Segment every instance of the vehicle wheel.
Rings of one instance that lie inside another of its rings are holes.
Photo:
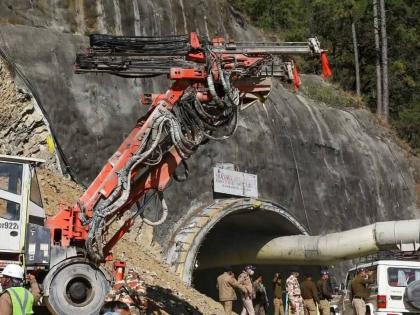
[[[87,263],[82,263],[72,263],[59,270],[53,277],[49,286],[49,295],[46,300],[47,308],[54,314],[60,315],[63,314],[79,314],[94,315],[99,314],[100,309],[104,302],[105,296],[109,292],[110,286],[102,271]]]
[[[408,285],[406,289],[406,298],[407,302],[415,308],[420,310],[420,280],[416,280]]]

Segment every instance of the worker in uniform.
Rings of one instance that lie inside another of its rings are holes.
[[[253,283],[253,289],[255,293],[255,298],[253,299],[253,303],[255,314],[256,315],[265,315],[268,310],[269,303],[267,295],[266,289],[263,283],[263,278],[260,274],[255,277],[255,281]]]
[[[327,270],[322,270],[321,273],[321,278],[317,283],[317,287],[319,294],[319,307],[320,315],[330,315],[330,302],[332,299],[332,290],[331,285],[329,279],[329,274]]]
[[[32,294],[30,291],[23,287],[24,283],[24,271],[22,267],[16,264],[9,264],[4,269],[1,274],[0,282],[3,289],[3,291],[0,296],[0,315],[22,315],[33,314],[33,304],[38,302],[41,296],[40,291],[35,276],[28,274],[27,279],[30,283]]]
[[[238,289],[242,292],[246,293],[247,292],[244,286],[240,285],[238,281],[235,278],[232,268],[229,266],[225,268],[224,273],[220,275],[217,279],[217,286],[219,293],[219,300],[223,307],[226,315],[230,315],[232,312],[232,307],[233,301],[237,300],[237,296],[235,290]]]
[[[291,308],[291,314],[294,315],[302,315],[304,314],[303,307],[303,299],[302,301],[301,291],[298,279],[299,275],[299,274],[298,270],[294,270],[290,273],[292,274],[287,278],[286,283],[286,289],[288,296],[289,303]]]
[[[239,274],[238,280],[239,284],[243,286],[245,289],[243,293],[242,291],[242,300],[243,306],[242,310],[241,315],[255,315],[255,313],[252,300],[255,298],[255,293],[253,289],[252,277],[255,271],[255,267],[251,265],[247,265],[244,269],[240,275]]]
[[[273,284],[273,299],[274,311],[274,315],[284,315],[283,294],[283,286],[281,274],[277,273],[274,275]]]
[[[372,277],[373,271],[367,272],[365,268],[360,268],[357,275],[351,282],[352,303],[354,315],[366,315],[366,305],[365,300],[369,297],[370,293],[367,287],[367,283],[368,284],[374,283],[374,278]]]
[[[300,284],[301,294],[303,300],[304,310],[305,315],[317,315],[317,306],[319,303],[318,291],[315,284],[312,279],[312,275],[310,274],[306,274],[305,277],[304,281]]]

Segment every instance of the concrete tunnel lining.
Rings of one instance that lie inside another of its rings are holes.
[[[308,235],[307,229],[294,217],[288,212],[286,208],[276,203],[257,199],[243,198],[232,198],[230,199],[218,200],[214,203],[197,211],[185,221],[175,234],[171,247],[168,251],[167,260],[172,266],[173,270],[179,275],[186,284],[191,285],[196,262],[201,248],[205,242],[207,236],[212,232],[221,233],[236,223],[236,228],[241,229],[249,225],[250,221],[255,224],[250,226],[250,231],[255,231],[257,235],[264,232],[264,228],[267,227],[267,232],[271,235],[278,230],[277,236],[285,235],[298,234]],[[255,214],[259,215],[257,220]],[[276,221],[277,216],[280,220]]]

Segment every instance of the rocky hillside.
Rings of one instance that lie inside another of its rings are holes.
[[[32,96],[27,90],[21,88],[17,88],[9,68],[5,61],[0,59],[0,135],[1,141],[0,154],[38,157],[46,160],[46,167],[55,170],[59,170],[54,151],[54,146],[50,131],[42,113],[36,105]]]

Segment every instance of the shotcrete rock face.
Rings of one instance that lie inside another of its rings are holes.
[[[243,40],[261,39],[262,33],[247,23],[245,19],[229,5],[228,1],[187,1],[183,0],[161,1],[140,0],[112,1],[93,0],[89,1],[73,0],[63,1],[45,1],[5,0],[0,2],[0,24],[13,24],[47,28],[63,33],[69,33],[87,35],[94,33],[139,36],[155,36],[169,34],[187,34],[191,31],[195,31],[204,36],[222,35],[238,40]]]

